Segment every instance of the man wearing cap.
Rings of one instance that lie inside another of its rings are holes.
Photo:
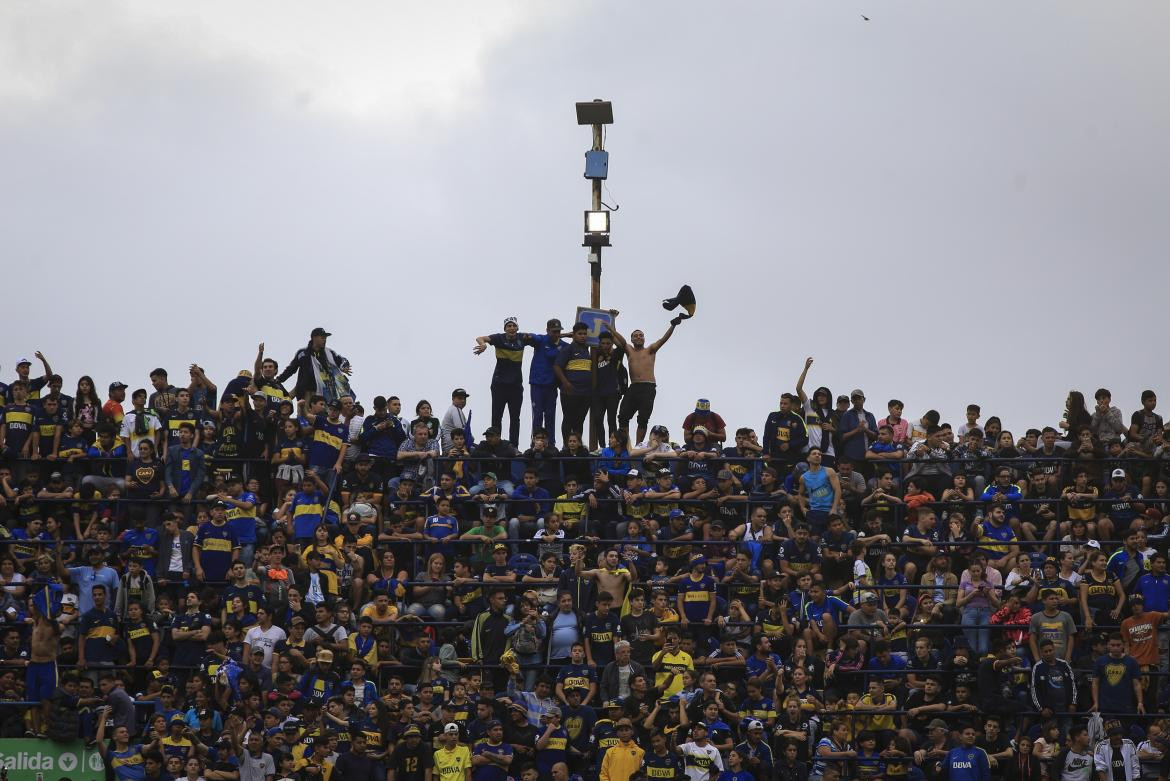
[[[517,762],[531,761],[535,759],[536,751],[537,728],[530,722],[528,711],[523,704],[513,702],[507,708],[507,714],[503,729],[503,741],[511,746]]]
[[[387,761],[387,772],[386,781],[423,781],[431,776],[430,771],[433,764],[434,751],[426,748],[422,741],[422,733],[417,725],[411,724],[405,729]]]
[[[499,492],[506,494],[505,499],[516,489],[511,479],[512,469],[512,461],[520,456],[520,452],[511,443],[501,439],[500,430],[493,426],[484,430],[484,438],[476,446],[471,455],[473,468],[482,475],[480,481],[469,489],[469,493],[475,498],[489,488],[483,478],[490,474]],[[498,501],[498,499],[487,498],[479,501]]]
[[[743,757],[745,768],[749,771],[758,779],[772,778],[774,763],[771,747],[764,738],[764,724],[756,719],[750,719],[746,725],[746,740],[736,745],[733,749]]]
[[[124,415],[122,404],[125,400],[127,384],[118,381],[110,383],[108,387],[108,399],[102,406],[102,418],[113,424],[116,428],[120,428]]]
[[[554,368],[558,356],[565,343],[561,340],[562,326],[560,320],[554,318],[547,321],[545,334],[523,334],[522,340],[534,349],[533,359],[530,364],[529,381],[533,413],[533,431],[543,428],[548,432],[551,446],[555,446],[556,424],[556,413],[558,382]]]
[[[446,454],[451,450],[452,444],[451,435],[453,431],[469,431],[469,414],[464,411],[470,394],[462,387],[453,390],[451,397],[451,404],[440,420],[439,438],[442,453]]]
[[[555,767],[567,773],[568,747],[568,733],[561,725],[561,712],[559,707],[554,706],[541,716],[536,743],[536,762],[542,777],[551,777]]]
[[[1097,528],[1097,536],[1101,539],[1107,539],[1106,535],[1114,530],[1119,534],[1124,534],[1146,509],[1147,505],[1141,501],[1143,497],[1136,485],[1130,483],[1125,470],[1121,468],[1114,468],[1110,474],[1110,481],[1101,493],[1102,503],[1097,505],[1098,513],[1104,513],[1105,519],[1098,517]]]
[[[515,753],[510,746],[503,741],[504,735],[503,725],[495,719],[491,719],[487,725],[486,739],[477,743],[472,754],[472,776],[475,781],[507,781],[509,776],[508,769],[511,765]]]
[[[275,378],[277,383],[283,383],[295,373],[297,377],[291,396],[306,400],[310,394],[319,394],[329,399],[338,399],[344,395],[353,395],[346,376],[353,374],[350,361],[326,346],[326,340],[331,334],[321,327],[317,327],[312,330],[308,344],[297,351],[281,373]]]
[[[720,449],[709,441],[707,428],[698,425],[692,432],[691,442],[677,454],[682,458],[686,459],[684,466],[686,475],[692,480],[699,477],[704,478],[708,486],[713,486],[715,482],[715,476],[719,469],[717,460],[721,455]]]
[[[601,762],[599,775],[600,781],[628,781],[632,775],[640,769],[645,752],[634,740],[634,728],[630,719],[623,717],[617,721],[616,726],[618,739],[616,744],[606,750]]]
[[[163,755],[167,757],[174,756],[186,761],[193,751],[193,743],[190,737],[193,731],[187,724],[185,716],[177,711],[169,718],[167,734],[161,737],[160,743]]]
[[[504,319],[504,332],[476,337],[476,345],[473,349],[473,354],[480,355],[491,345],[495,350],[496,363],[490,385],[492,400],[491,426],[501,429],[505,407],[509,415],[509,442],[518,447],[520,419],[523,397],[523,378],[522,371],[523,349],[530,344],[539,350],[538,344],[531,335],[520,335],[516,316],[510,316]],[[534,386],[534,405],[536,395]]]
[[[725,768],[719,750],[709,742],[707,725],[702,720],[690,724],[686,708],[682,706],[679,710],[679,727],[671,736],[676,742],[680,735],[686,735],[689,725],[691,740],[677,745],[677,750],[683,757],[688,778],[692,781],[714,781]]]
[[[44,369],[43,377],[30,378],[31,361],[26,357],[19,357],[16,365],[17,379],[14,383],[23,381],[26,385],[29,399],[39,399],[41,395],[40,391],[48,384],[49,379],[53,374],[52,370],[45,357],[39,350],[33,354],[41,363]],[[13,403],[14,399],[11,394],[11,386],[5,386],[1,383],[7,404]]]

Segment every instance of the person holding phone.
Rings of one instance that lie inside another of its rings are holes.
[[[981,657],[989,651],[990,639],[990,631],[987,627],[993,610],[998,608],[1001,602],[998,589],[985,579],[985,567],[983,563],[976,561],[971,563],[968,569],[969,579],[963,579],[955,605],[961,610],[961,624],[966,627],[963,631],[973,650]]]

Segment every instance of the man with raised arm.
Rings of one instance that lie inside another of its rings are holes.
[[[657,353],[671,337],[676,327],[673,321],[661,338],[647,346],[644,333],[638,329],[631,333],[629,343],[611,324],[611,330],[616,345],[624,351],[628,361],[630,384],[622,400],[618,415],[620,428],[628,430],[630,420],[637,416],[638,425],[636,441],[641,442],[645,437],[656,394],[655,365]],[[616,320],[618,312],[611,309],[611,313]]]
[[[611,594],[620,605],[624,606],[629,589],[633,581],[633,576],[628,568],[622,565],[619,553],[614,549],[607,550],[604,554],[604,567],[584,570],[584,552],[578,549],[570,551],[571,564],[579,577],[596,580],[598,588],[598,593],[605,592]]]

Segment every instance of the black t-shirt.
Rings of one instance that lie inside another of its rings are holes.
[[[614,652],[613,645],[619,631],[620,621],[615,611],[611,609],[603,618],[595,613],[585,615],[584,626],[585,632],[590,642],[590,649],[593,659],[599,670],[614,659]]]
[[[535,749],[537,734],[536,728],[532,725],[526,722],[520,726],[510,720],[504,724],[504,742],[510,744],[514,744]]]
[[[618,370],[623,354],[621,348],[615,347],[608,359],[598,351],[596,355],[595,392],[599,395],[613,395],[619,392],[619,381]]]
[[[422,781],[425,776],[425,770],[431,768],[433,763],[433,753],[421,739],[415,748],[411,750],[404,740],[397,745],[389,761],[389,767],[395,771],[395,777],[397,781]]]
[[[934,699],[928,702],[922,690],[914,690],[908,697],[902,707],[907,710],[926,705],[945,704],[945,700],[940,695],[936,695]],[[930,721],[942,715],[941,712],[928,711],[908,718],[910,727],[919,734],[925,736]]]
[[[131,463],[127,476],[134,478],[134,484],[128,489],[128,496],[136,498],[145,498],[160,491],[164,479],[165,465],[161,460],[144,461],[136,457]]]
[[[644,666],[650,665],[656,647],[653,641],[648,639],[654,632],[658,624],[656,617],[648,610],[643,612],[640,616],[628,615],[621,619],[621,636],[631,644],[631,658]]]
[[[982,737],[977,741],[976,745],[984,750],[989,756],[1001,753],[1009,749],[1010,745],[1008,737],[1001,732],[994,741],[989,741],[986,736]],[[999,762],[997,767],[993,766],[991,769],[991,778],[1003,778],[1004,774],[1005,762]]]
[[[1110,746],[1110,770],[1112,777],[1112,781],[1126,781],[1126,765],[1121,747],[1114,747]]]
[[[790,731],[800,731],[808,735],[812,735],[812,725],[803,712],[797,716],[795,721],[789,720],[787,710],[781,712],[777,720],[777,728]],[[780,739],[779,746],[789,741],[795,742],[797,750],[797,759],[801,762],[808,762],[810,755],[808,739],[795,739],[788,737]],[[774,756],[782,756],[783,752],[777,754],[774,750]]]

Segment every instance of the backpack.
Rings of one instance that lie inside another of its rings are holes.
[[[516,654],[529,655],[536,653],[539,649],[539,639],[534,625],[524,623],[520,626],[512,636],[512,648]]]

